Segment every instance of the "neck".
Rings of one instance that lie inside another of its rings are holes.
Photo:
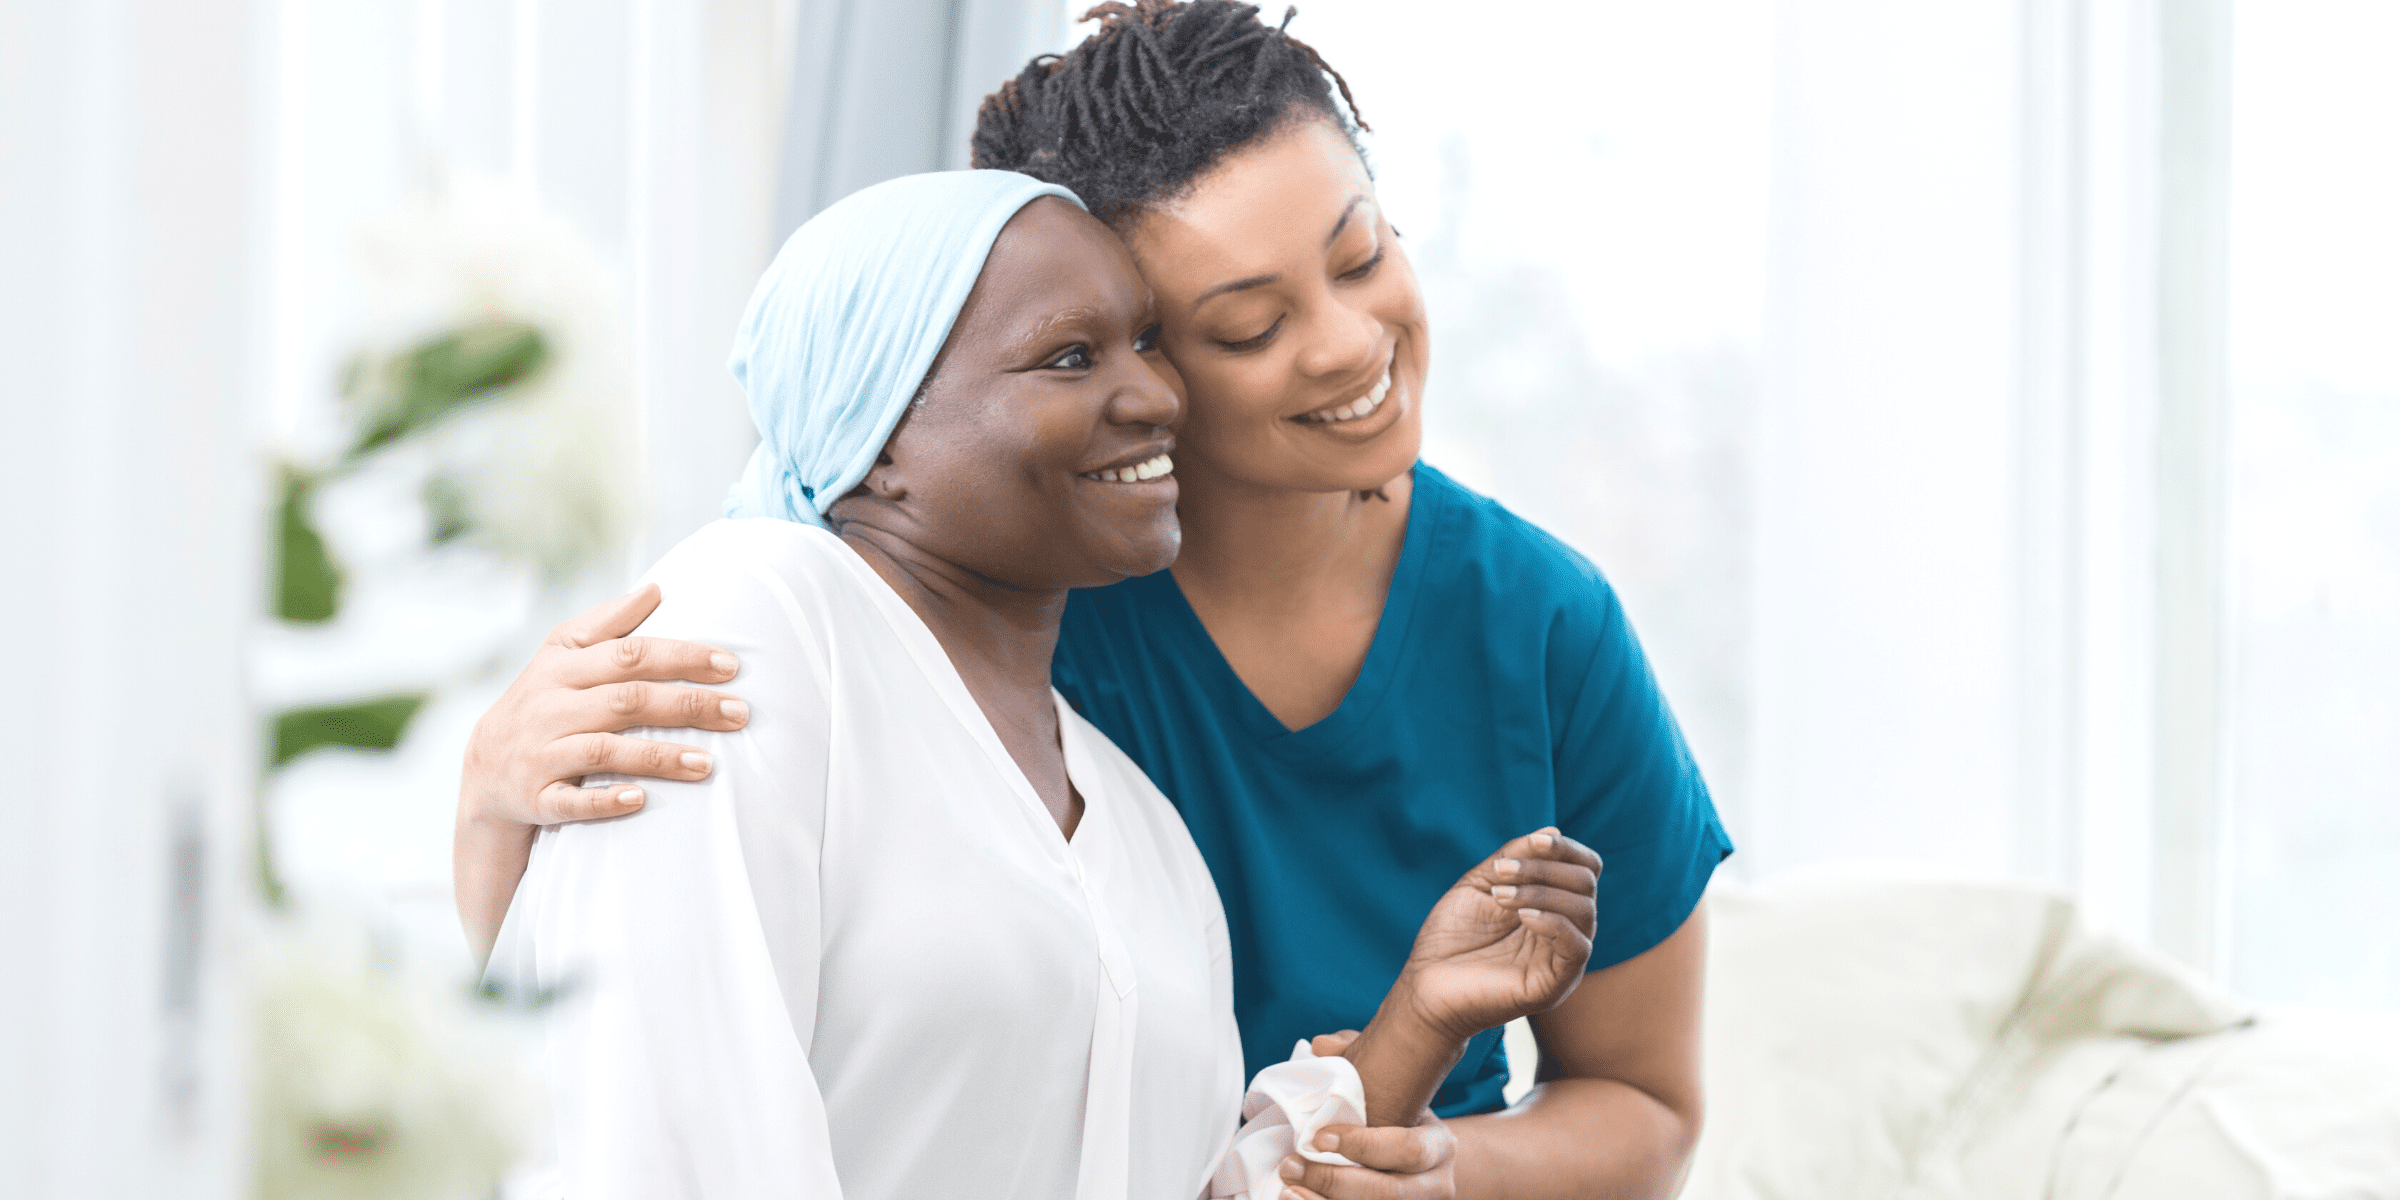
[[[926,553],[900,536],[855,522],[844,526],[839,535],[861,555],[927,625],[980,703],[1038,700],[1046,713],[1052,661],[1067,593],[1065,589],[1026,589],[1001,583]]]
[[[1308,594],[1362,572],[1387,578],[1405,528],[1413,477],[1405,471],[1373,494],[1352,491],[1322,492],[1263,487],[1178,463],[1182,546],[1172,571],[1183,590],[1266,602]]]

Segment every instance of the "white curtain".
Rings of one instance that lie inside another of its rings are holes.
[[[0,435],[0,622],[13,649],[0,714],[14,752],[0,815],[0,1194],[11,1197],[232,1196],[241,1191],[234,941],[246,892],[248,786],[259,745],[239,691],[240,630],[257,605],[264,474],[252,456],[248,405],[257,333],[249,298],[260,281],[252,191],[260,160],[250,7],[234,0],[0,4]]]
[[[1068,44],[1067,18],[1058,0],[898,0],[869,4],[848,0],[798,0],[793,29],[792,83],[785,124],[777,230],[785,233],[828,204],[859,188],[907,173],[966,167],[974,115],[983,98],[1038,54],[1059,51]]]

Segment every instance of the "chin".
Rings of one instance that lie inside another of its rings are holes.
[[[1331,476],[1322,486],[1311,490],[1336,491],[1363,491],[1381,487],[1409,471],[1418,460],[1422,443],[1421,421],[1412,412],[1405,420],[1371,443],[1357,447],[1345,463],[1331,464],[1336,469],[1324,473]]]
[[[1137,531],[1113,531],[1093,540],[1095,552],[1090,555],[1090,560],[1106,574],[1074,586],[1087,587],[1105,586],[1130,578],[1154,574],[1171,566],[1180,552],[1180,524],[1170,509],[1158,526]]]
[[[1163,533],[1146,538],[1129,558],[1130,570],[1126,577],[1149,575],[1166,569],[1172,565],[1180,551],[1180,523],[1170,518]]]

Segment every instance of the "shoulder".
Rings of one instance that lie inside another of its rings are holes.
[[[837,620],[842,597],[859,589],[854,568],[844,560],[856,555],[833,534],[820,528],[772,518],[719,519],[694,532],[667,552],[643,577],[661,586],[662,604],[642,626],[642,634],[722,643],[726,638],[755,643],[764,626],[820,629]]]
[[[1451,609],[1464,605],[1494,614],[1511,626],[1538,625],[1581,642],[1607,635],[1623,626],[1622,606],[1603,572],[1587,556],[1495,500],[1464,486],[1431,466],[1421,463],[1416,470],[1412,503],[1429,505],[1427,528],[1433,560],[1426,564],[1426,584],[1438,602]]]
[[[764,569],[779,574],[811,574],[836,563],[836,556],[851,554],[834,534],[821,528],[774,518],[732,518],[712,521],[689,535],[665,554],[645,577],[664,584],[672,580],[720,578]]]

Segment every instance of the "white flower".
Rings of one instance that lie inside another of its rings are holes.
[[[528,1115],[529,1094],[516,1070],[507,1021],[478,1009],[463,980],[444,980],[381,955],[362,928],[305,927],[288,920],[279,923],[254,983],[256,1191],[260,1200],[487,1200],[517,1153]]]
[[[616,289],[601,262],[575,234],[515,190],[484,181],[458,179],[429,201],[412,205],[366,228],[361,243],[373,320],[362,339],[364,361],[384,363],[435,336],[489,321],[519,322],[537,328],[549,352],[544,367],[505,395],[461,409],[425,436],[432,455],[431,473],[449,490],[470,539],[561,578],[601,559],[624,536],[640,485],[626,448],[625,426],[631,419],[632,375]]]

